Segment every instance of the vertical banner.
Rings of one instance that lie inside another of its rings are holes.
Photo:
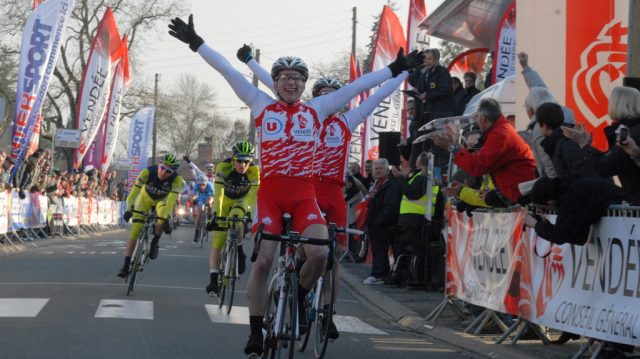
[[[628,17],[629,0],[609,0],[589,1],[586,7],[584,1],[576,0],[567,0],[567,10],[566,25],[568,30],[566,44],[566,106],[574,111],[576,122],[584,124],[586,129],[593,132],[593,145],[604,151],[608,146],[603,130],[608,124],[609,119],[608,114],[609,95],[614,87],[622,85],[622,80],[627,71]]]
[[[86,153],[82,161],[82,167],[84,172],[88,171],[95,168],[100,168],[101,162],[101,151],[103,147],[104,143],[105,127],[105,121],[101,121],[99,128],[94,139]]]
[[[121,101],[130,84],[130,77],[128,56],[127,37],[125,35],[122,41],[123,45],[123,52],[122,59],[116,68],[112,82],[111,95],[108,106],[108,109],[103,122],[106,126],[104,137],[103,146],[100,158],[100,167],[104,172],[108,169],[117,143],[120,120]]]
[[[400,131],[400,126],[402,115],[402,97],[400,92],[396,91],[392,95],[381,102],[365,122],[364,151],[364,156],[368,159],[379,159],[379,132],[395,132]],[[397,16],[390,7],[385,5],[381,15],[373,53],[371,71],[373,72],[386,66],[393,61],[396,57],[398,50],[406,45],[403,28]],[[370,89],[372,94],[378,87]]]
[[[131,120],[129,131],[128,146],[128,157],[130,161],[130,168],[128,174],[128,188],[129,192],[135,181],[139,173],[146,167],[149,155],[149,148],[152,138],[152,131],[155,112],[155,107],[151,106],[142,109],[137,112]]]
[[[423,50],[429,48],[430,40],[426,28],[421,28],[420,24],[426,19],[427,15],[426,8],[424,0],[410,0],[407,27],[407,40],[405,49],[409,52],[413,50]]]
[[[17,161],[12,174],[19,168],[28,147],[29,140],[32,136],[41,110],[56,63],[62,41],[62,36],[74,4],[74,0],[49,0],[36,8],[27,19],[25,23],[20,51],[20,61],[18,69],[18,78],[16,94],[16,107],[13,128],[11,157]]]
[[[499,23],[493,62],[493,85],[516,73],[516,4],[514,1],[505,11]]]
[[[76,123],[78,129],[82,131],[81,136],[80,147],[75,151],[74,168],[79,168],[92,142],[98,131],[106,110],[112,76],[112,65],[122,57],[122,44],[115,21],[112,10],[107,8],[94,37],[86,66],[84,70],[78,103]]]
[[[362,124],[359,124],[353,132],[349,146],[348,163],[354,162],[358,163],[362,163],[362,149],[361,128]],[[355,81],[358,77],[358,69],[354,55],[352,54],[350,58],[350,82]],[[349,106],[350,109],[353,109],[357,107],[361,101],[360,96],[356,96],[350,101]]]

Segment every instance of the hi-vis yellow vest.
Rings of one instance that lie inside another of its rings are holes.
[[[426,199],[427,201],[426,194],[416,200],[412,200],[408,199],[404,194],[400,205],[400,214],[414,214],[425,215],[426,209]],[[437,195],[439,190],[439,186],[432,186],[432,211],[435,206]],[[421,174],[418,171],[415,175],[408,180],[408,185],[412,184],[415,179]]]

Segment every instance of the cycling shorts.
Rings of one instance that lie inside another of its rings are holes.
[[[134,210],[145,213],[155,207],[157,213],[163,213],[163,210],[166,205],[166,197],[162,199],[158,200],[154,200],[148,195],[143,188],[137,198],[134,206]],[[129,237],[130,240],[136,240],[138,236],[144,225],[145,220],[144,216],[138,213],[134,213],[132,217],[132,224],[131,231]],[[162,218],[158,218],[156,222],[160,224],[166,220]]]
[[[292,215],[291,230],[302,233],[310,226],[314,224],[319,224],[326,225],[316,201],[313,183],[308,179],[297,177],[273,177],[262,181],[258,189],[257,198],[256,212],[254,216],[255,221],[252,230],[255,234],[260,224],[264,224],[264,231],[271,233],[282,233],[282,218],[284,213],[288,213]]]
[[[232,199],[225,196],[223,199],[222,209],[220,214],[215,214],[219,217],[232,217],[236,214],[239,218],[243,218],[247,214],[251,215],[249,205],[243,198],[236,199]],[[228,221],[220,221],[216,224],[224,230],[214,232],[212,243],[212,247],[216,249],[222,249],[224,246],[226,238],[226,229],[228,225]]]
[[[314,179],[314,184],[318,205],[323,213],[325,214],[325,219],[327,223],[331,222],[342,228],[346,227],[347,217],[346,204],[344,198],[343,186],[335,181],[323,181],[319,179]],[[337,234],[337,238],[339,245],[344,247],[346,244],[346,235],[342,233]]]

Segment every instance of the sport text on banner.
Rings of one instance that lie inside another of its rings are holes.
[[[151,143],[153,123],[155,112],[155,107],[144,107],[136,113],[132,119],[129,130],[128,147],[128,156],[130,160],[130,165],[128,175],[128,189],[130,190],[141,171],[146,168],[149,155],[149,147]]]

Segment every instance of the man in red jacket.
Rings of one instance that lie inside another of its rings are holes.
[[[496,186],[495,190],[488,191],[485,195],[484,201],[493,207],[506,207],[516,204],[521,195],[517,184],[534,179],[536,167],[534,158],[530,148],[517,133],[514,128],[502,115],[499,103],[493,99],[485,99],[480,102],[476,115],[477,124],[483,134],[479,141],[482,145],[479,150],[472,152],[458,146],[459,129],[453,125],[447,125],[444,132],[434,134],[433,138],[436,145],[450,150],[454,153],[453,162],[462,169],[473,176],[489,175]]]

